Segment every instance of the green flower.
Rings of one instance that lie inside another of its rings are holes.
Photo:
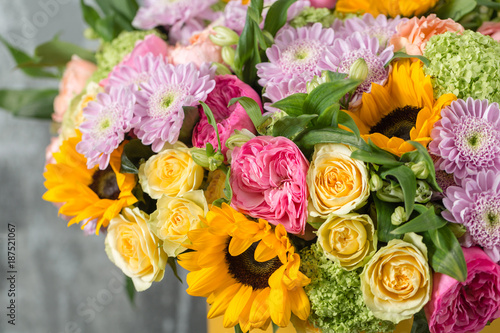
[[[395,327],[392,323],[375,318],[373,314],[365,305],[360,287],[359,271],[346,271],[338,264],[328,259],[316,243],[310,249],[304,249],[301,253],[301,271],[311,279],[311,283],[304,288],[311,303],[311,313],[309,320],[316,326],[321,328],[323,333],[331,333],[388,332],[392,332]]]
[[[435,98],[447,93],[453,93],[459,98],[465,99],[469,97],[476,99],[487,99],[491,102],[500,102],[500,44],[490,37],[466,29],[462,35],[450,32],[433,36],[428,43],[423,54],[430,60],[430,65],[424,68],[426,75],[432,75]]]
[[[308,24],[312,24],[318,22],[322,24],[324,28],[328,28],[331,26],[335,19],[331,11],[326,8],[322,8],[306,7],[306,8],[295,17],[294,17],[290,23],[291,26],[295,28],[306,26]]]

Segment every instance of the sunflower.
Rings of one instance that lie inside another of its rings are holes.
[[[377,84],[372,84],[371,93],[363,93],[361,106],[356,110],[350,113],[357,124],[364,140],[370,139],[378,146],[399,156],[414,149],[413,145],[404,141],[409,140],[416,141],[425,146],[431,141],[430,134],[434,123],[440,119],[440,110],[456,99],[454,94],[444,94],[436,101],[433,96],[433,90],[430,76],[425,76],[420,61],[412,62],[406,58],[405,60],[396,62],[385,86],[381,86]]]
[[[191,231],[188,236],[192,244],[187,247],[195,251],[179,254],[180,265],[190,271],[187,277],[189,287],[187,291],[189,295],[207,297],[207,302],[212,305],[206,317],[213,318],[224,314],[223,327],[232,327],[239,324],[243,332],[256,328],[266,329],[271,321],[281,327],[288,326],[292,312],[302,320],[306,320],[310,312],[310,303],[302,287],[310,283],[310,279],[299,271],[300,258],[291,244],[283,225],[277,225],[274,230],[267,221],[260,219],[256,222],[249,219],[224,203],[221,208],[213,206],[206,216],[206,227]]]
[[[338,0],[336,4],[336,11],[343,13],[354,13],[358,14],[367,13],[371,14],[375,17],[380,14],[387,16],[395,17],[399,15],[410,17],[413,16],[419,16],[423,14],[433,7],[434,7],[438,0]]]
[[[123,144],[116,149],[111,155],[110,164],[105,170],[99,170],[97,166],[91,169],[87,169],[85,157],[76,151],[76,144],[81,141],[81,133],[78,131],[78,135],[63,142],[58,153],[53,154],[57,163],[47,165],[47,171],[43,174],[46,180],[44,184],[48,191],[43,195],[43,199],[51,202],[63,204],[58,213],[72,217],[67,226],[84,221],[82,228],[90,221],[97,218],[96,234],[99,234],[100,226],[106,227],[111,219],[118,215],[123,208],[136,203],[137,199],[133,196],[132,191],[136,184],[135,175],[119,173],[123,148]]]

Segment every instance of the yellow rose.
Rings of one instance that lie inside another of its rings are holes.
[[[193,161],[190,150],[183,144],[179,142],[172,146],[170,146],[151,157],[139,167],[139,180],[143,190],[147,193],[154,199],[158,199],[163,195],[174,197],[199,188],[204,178],[204,169]]]
[[[205,217],[208,211],[208,206],[204,194],[202,190],[196,190],[184,194],[176,198],[165,196],[161,197],[157,202],[157,209],[152,215],[148,224],[151,230],[159,239],[163,241],[163,248],[169,257],[175,257],[187,249],[182,245],[188,240],[187,233],[191,230],[200,228],[201,218]]]
[[[432,289],[431,284],[430,270],[427,259],[427,250],[421,236],[413,233],[405,234],[404,240],[397,239],[389,241],[388,245],[380,249],[365,266],[361,276],[361,287],[366,304],[377,318],[391,321],[396,323],[409,318],[414,314],[420,311],[425,304],[429,301]]]
[[[205,192],[205,196],[208,203],[211,204],[216,200],[222,198],[226,198],[226,197],[223,191],[225,187],[226,175],[222,170],[218,169],[212,172],[209,172],[207,179],[208,186]]]
[[[320,144],[315,146],[315,150],[307,176],[307,183],[309,190],[309,200],[308,209],[310,218],[327,218],[329,214],[342,215],[346,214],[364,205],[370,193],[368,182],[369,178],[367,167],[362,161],[356,160],[350,157],[352,150],[346,146],[341,144]]]
[[[168,258],[161,248],[159,239],[148,229],[147,222],[149,216],[137,208],[124,208],[121,214],[111,220],[108,229],[105,241],[105,246],[106,252],[110,260],[123,271],[123,273],[131,278],[137,291],[143,291],[149,288],[153,282],[162,280],[164,275],[165,266]]]
[[[375,251],[377,242],[374,225],[369,215],[353,214],[338,216],[332,215],[323,223],[317,232],[318,238],[318,243],[323,250],[327,258],[338,263],[347,270],[352,270],[362,266]]]

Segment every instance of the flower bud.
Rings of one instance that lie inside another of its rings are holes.
[[[222,47],[235,45],[239,42],[239,38],[238,34],[234,31],[226,27],[221,26],[217,26],[212,29],[217,33],[214,35],[210,35],[209,37],[211,41],[215,44],[219,46],[224,46]]]
[[[395,210],[391,216],[391,223],[396,226],[407,221],[406,217],[406,213],[404,207],[400,206],[398,206]]]
[[[427,182],[421,180],[417,180],[417,188],[416,193],[415,202],[421,203],[425,203],[429,202],[432,196],[432,191],[430,187],[427,183]]]
[[[397,182],[388,182],[384,181],[383,184],[382,188],[376,192],[377,197],[381,200],[383,201],[390,202],[403,202],[404,200],[404,195],[402,190],[400,186]]]
[[[214,171],[218,169],[218,168],[224,161],[224,157],[221,152],[217,152],[215,155],[208,158],[208,167],[210,171]]]
[[[330,82],[330,80],[327,74],[325,73],[328,71],[322,71],[322,75],[320,76],[315,75],[306,85],[307,87],[307,91],[308,95],[310,93],[316,88],[320,85],[327,82]]]
[[[222,58],[225,63],[231,67],[234,67],[235,51],[231,46],[224,46],[222,49],[221,54]]]
[[[195,163],[205,168],[209,168],[209,159],[206,152],[206,149],[198,148],[192,148],[191,151],[191,156]]]
[[[373,191],[377,191],[381,189],[383,185],[383,180],[377,174],[372,172],[371,175],[370,182],[369,180],[370,190]]]
[[[216,75],[231,75],[232,73],[226,66],[220,63],[214,62],[213,61],[212,65],[215,65],[217,69],[216,70]]]
[[[353,79],[355,79],[363,81],[367,78],[369,73],[369,69],[366,62],[363,58],[358,58],[351,66],[349,73],[349,77]]]
[[[429,175],[429,170],[426,163],[423,161],[421,161],[415,164],[411,164],[410,168],[415,175],[417,179],[426,179]]]

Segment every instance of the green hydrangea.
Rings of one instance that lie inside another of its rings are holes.
[[[347,271],[343,269],[336,263],[327,259],[320,248],[315,244],[301,251],[301,271],[311,279],[311,283],[304,287],[311,304],[311,311],[310,320],[313,324],[322,329],[323,333],[332,333],[391,332],[396,328],[393,323],[375,318],[373,314],[365,305],[360,287],[360,279],[358,271]]]
[[[92,77],[90,81],[98,82],[106,77],[111,71],[123,58],[126,55],[132,51],[137,41],[142,40],[148,35],[153,34],[162,37],[161,33],[156,30],[149,30],[145,31],[134,31],[130,32],[124,31],[116,38],[110,42],[103,42],[100,50],[96,53],[96,57],[98,68]]]
[[[459,98],[465,99],[471,97],[478,99],[487,99],[491,102],[500,102],[500,43],[487,36],[466,29],[463,35],[449,32],[431,37],[425,49],[424,54],[430,61],[430,65],[424,68],[425,73],[432,76],[435,96],[437,98],[446,93],[453,93]]]
[[[305,26],[306,25],[315,23],[320,22],[323,26],[323,27],[327,28],[331,26],[335,19],[331,11],[326,8],[306,7],[301,13],[291,20],[290,25],[296,28]]]

